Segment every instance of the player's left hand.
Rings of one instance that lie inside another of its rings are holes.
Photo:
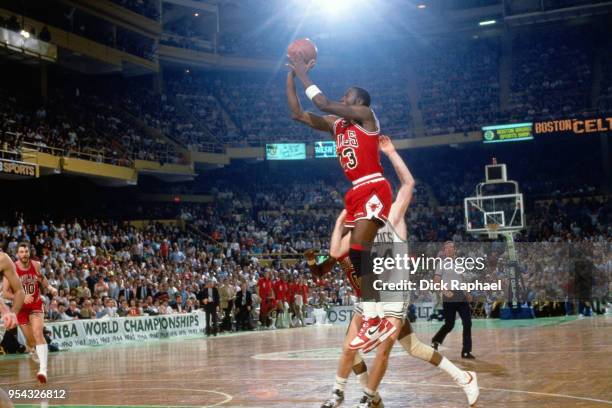
[[[49,293],[54,297],[57,296],[58,292],[59,291],[55,288],[51,286],[49,286],[48,289]]]
[[[387,154],[393,153],[396,150],[394,145],[389,137],[385,135],[381,135],[379,138],[379,146],[381,150],[382,151]]]
[[[307,63],[300,52],[299,54],[299,58],[293,57],[288,56],[290,62],[286,65],[297,75],[305,74],[315,66],[316,61],[312,60]]]
[[[7,331],[17,326],[17,318],[15,314],[16,313],[9,312],[2,315],[2,319],[3,325]]]

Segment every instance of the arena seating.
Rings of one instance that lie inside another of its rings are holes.
[[[499,44],[494,40],[485,41],[479,40],[459,45],[451,40],[441,40],[432,44],[424,51],[415,64],[420,88],[419,107],[422,113],[427,134],[433,135],[471,131],[495,121],[499,114],[499,55],[500,51]]]
[[[513,43],[513,65],[510,101],[510,119],[517,120],[549,119],[561,116],[574,116],[590,110],[590,96],[592,84],[592,60],[588,33],[578,30],[559,32],[552,30],[533,36],[518,36]]]
[[[326,253],[329,246],[329,234],[342,205],[342,193],[346,185],[325,167],[312,165],[312,172],[289,166],[272,169],[264,165],[244,165],[221,170],[206,182],[206,187],[215,199],[209,204],[184,203],[121,205],[104,210],[113,217],[100,219],[82,218],[65,222],[31,214],[15,217],[0,225],[0,243],[11,253],[22,239],[31,241],[51,283],[63,291],[49,306],[49,319],[69,318],[65,313],[73,300],[76,308],[91,309],[97,317],[119,314],[153,314],[172,313],[176,295],[181,294],[187,309],[198,307],[197,294],[206,279],[222,280],[227,277],[232,285],[244,280],[255,290],[258,277],[269,267],[275,277],[284,272],[307,279],[311,287],[309,303],[318,307],[352,302],[349,286],[339,268],[324,279],[315,279],[308,271],[301,252],[312,248]],[[606,245],[612,236],[612,201],[593,190],[590,195],[579,198],[557,198],[554,194],[529,203],[529,229],[516,239],[533,243],[564,244],[568,242],[583,242]],[[473,177],[453,177],[450,172],[439,177],[431,173],[439,168],[422,167],[423,163],[444,162],[433,157],[409,160],[413,171],[424,181],[417,184],[416,196],[407,216],[410,241],[415,245],[420,242],[475,241],[463,230],[463,211],[460,200]],[[533,304],[539,304],[542,315],[550,312],[543,299],[558,298],[561,305],[570,288],[569,277],[551,261],[549,267],[543,267],[541,257],[524,259],[523,266],[530,271],[527,284]],[[421,186],[425,181],[437,195],[442,191],[442,182],[458,197],[439,196],[440,206],[424,204]],[[129,285],[135,289],[143,284],[148,287],[151,298],[136,298],[132,306],[124,304],[120,290]],[[120,220],[131,219],[176,219],[177,226],[154,222],[138,228]],[[609,251],[597,254],[598,280],[605,281]],[[500,300],[491,294],[485,301],[489,312]],[[416,293],[413,301],[430,301],[431,293]],[[295,259],[291,265],[283,264],[283,259]],[[97,283],[97,276],[102,276],[104,283]]]
[[[7,90],[2,91],[2,99],[0,103],[0,114],[3,118],[0,136],[8,148],[15,148],[26,143],[33,144],[42,149],[51,148],[55,154],[76,155],[89,160],[102,161],[114,164],[127,165],[135,159],[165,162],[178,162],[181,156],[172,145],[162,139],[152,139],[134,124],[132,118],[126,115],[121,108],[99,93],[89,93],[78,88],[55,91],[44,104],[32,102],[28,103]]]

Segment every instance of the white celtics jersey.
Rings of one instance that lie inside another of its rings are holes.
[[[393,282],[398,283],[410,280],[410,271],[404,267],[404,261],[408,255],[408,242],[400,237],[398,233],[388,220],[384,226],[379,229],[375,238],[373,248],[373,257],[393,258],[395,262],[399,258],[403,261],[399,263],[394,262],[395,267],[390,269],[385,267],[384,272],[378,275],[377,278],[387,282]],[[398,302],[407,303],[410,298],[408,289],[401,291],[381,291],[381,302]]]
[[[374,249],[378,256],[394,257],[399,254],[403,257],[403,255],[408,253],[408,244],[406,240],[401,238],[393,226],[387,221],[384,226],[379,229],[374,241]]]

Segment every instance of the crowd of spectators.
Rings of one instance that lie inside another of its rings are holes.
[[[535,118],[544,120],[561,117],[576,116],[591,109],[590,100],[592,84],[592,60],[590,46],[592,42],[587,31],[578,30],[550,30],[533,35],[520,35],[513,41],[513,64],[508,114],[510,119],[531,121]]]
[[[497,40],[480,40],[457,43],[456,41],[442,40],[433,43],[418,59],[414,65],[420,90],[419,107],[423,116],[426,134],[431,135],[465,132],[478,129],[482,126],[493,123],[499,115],[500,84],[499,79],[499,61],[500,47]]]
[[[600,87],[600,94],[598,102],[599,111],[603,112],[608,113],[612,112],[612,61],[608,58],[602,58],[602,79]],[[612,41],[607,41],[603,48],[608,50],[612,45]]]
[[[56,91],[43,103],[22,100],[20,96],[7,90],[1,90],[0,113],[2,120],[0,127],[0,137],[4,150],[14,150],[28,143],[42,150],[50,148],[49,153],[76,156],[95,161],[128,166],[135,159],[175,163],[180,161],[181,157],[172,144],[160,137],[154,138],[147,135],[127,116],[122,108],[100,94],[83,91],[77,88]]]
[[[153,0],[111,0],[112,2],[130,10],[134,12],[142,15],[158,22],[160,19],[159,7],[160,3]]]
[[[48,319],[94,318],[164,314],[191,311],[202,307],[203,289],[210,280],[220,288],[232,288],[230,300],[235,300],[241,286],[252,299],[249,324],[240,327],[248,329],[254,328],[260,301],[258,283],[267,270],[274,282],[303,283],[307,288],[305,303],[316,308],[351,304],[356,300],[340,268],[323,278],[311,276],[302,254],[311,248],[322,254],[328,252],[330,231],[343,205],[342,194],[346,186],[325,168],[311,171],[244,164],[212,175],[207,184],[213,199],[211,203],[134,204],[128,219],[146,218],[176,220],[171,222],[130,223],[115,221],[127,215],[98,219],[83,218],[66,222],[48,219],[31,222],[18,215],[0,227],[0,245],[12,254],[21,240],[31,242],[50,282],[60,290],[59,296],[48,301]],[[550,255],[555,262],[545,263],[539,246],[569,252],[569,243],[584,243],[593,246],[595,266],[594,294],[605,304],[610,274],[609,246],[612,238],[612,201],[609,197],[592,195],[587,197],[530,201],[528,208],[528,229],[515,238],[525,249],[519,249],[528,300],[547,311],[551,301],[562,302],[572,294],[571,279],[566,269],[570,258],[566,256],[561,263],[552,251]],[[452,202],[438,206],[426,204],[423,182],[418,181],[416,197],[407,214],[408,235],[412,247],[434,255],[446,240],[475,245],[473,252],[503,248],[498,242],[487,246],[475,243],[482,239],[465,233],[462,206]],[[480,306],[486,306],[489,316],[505,297],[504,292],[480,296]],[[413,302],[434,302],[437,296],[428,292],[414,293]],[[501,261],[491,269],[503,280],[506,272]],[[430,185],[439,183],[439,179],[423,176]],[[418,175],[419,162],[410,164]],[[107,214],[117,213],[112,207]],[[502,249],[497,257],[504,258]]]

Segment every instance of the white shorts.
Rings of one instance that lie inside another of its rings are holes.
[[[404,319],[406,316],[409,304],[408,302],[380,302],[383,304],[383,308],[385,317],[391,317],[400,319]],[[363,310],[361,302],[355,303],[353,311],[354,313],[363,314]]]

